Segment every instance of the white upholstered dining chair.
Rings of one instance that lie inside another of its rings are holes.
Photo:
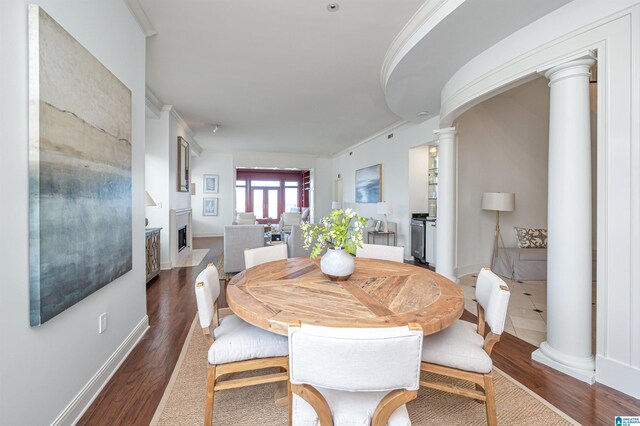
[[[419,385],[419,372],[423,338],[422,328],[417,324],[401,327],[377,328],[337,328],[308,325],[297,322],[289,325],[289,365],[291,392],[293,396],[291,416],[294,426],[370,425],[377,426],[405,426],[411,424],[405,404],[416,398]]]
[[[247,269],[261,264],[273,261],[287,259],[288,253],[286,243],[278,244],[277,245],[261,247],[252,249],[247,249],[244,251],[245,265]]]
[[[219,321],[218,308],[218,300],[220,289],[218,271],[212,263],[197,276],[195,287],[199,321],[210,346],[208,353],[208,366],[204,425],[209,426],[213,423],[214,391],[288,380],[288,349],[287,338],[261,329],[247,323],[235,315],[229,315]],[[221,376],[231,373],[258,370],[272,367],[279,368],[276,373],[234,379],[220,380]]]
[[[488,268],[483,268],[478,275],[476,286],[476,297],[478,309],[478,325],[460,319],[444,330],[424,338],[421,370],[428,372],[469,381],[476,385],[476,390],[428,381],[421,381],[421,385],[427,387],[472,398],[485,403],[486,408],[487,424],[493,426],[497,424],[496,408],[492,372],[492,361],[490,356],[494,345],[499,341],[504,328],[510,294],[509,289],[505,282]],[[486,324],[491,329],[485,338]]]
[[[358,247],[356,251],[356,257],[369,258],[392,261],[402,263],[404,262],[404,247],[379,245],[373,244],[363,244],[363,247]]]

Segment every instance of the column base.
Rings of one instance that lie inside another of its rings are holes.
[[[587,366],[591,364],[593,368],[581,368],[566,364],[558,361],[556,356],[553,358],[547,355],[549,351],[556,354],[560,354],[558,352],[549,346],[547,342],[542,342],[539,349],[538,349],[532,353],[532,359],[535,361],[548,366],[572,377],[589,384],[595,383],[595,361],[592,357],[582,360],[582,364]]]

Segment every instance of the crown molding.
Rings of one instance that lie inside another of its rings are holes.
[[[154,27],[141,5],[139,0],[124,0],[124,2],[133,16],[136,21],[142,30],[146,37],[150,37],[158,34],[157,30]]]
[[[164,112],[167,112],[175,118],[179,125],[183,128],[188,140],[189,144],[190,150],[194,155],[199,156],[203,153],[203,148],[199,144],[196,139],[194,133],[190,127],[175,108],[171,105],[165,105],[160,109]]]
[[[416,12],[405,25],[392,42],[387,51],[384,58],[381,70],[380,79],[383,90],[393,70],[406,54],[431,28],[426,25],[431,18],[446,4],[452,2],[449,0],[427,0]]]
[[[160,118],[160,114],[162,109],[163,104],[155,94],[151,90],[148,86],[145,86],[145,105],[148,110],[153,114],[154,114],[156,118]]]
[[[365,144],[369,142],[402,126],[410,122],[408,120],[400,120],[370,136],[342,150],[330,157],[332,158],[336,158],[355,149],[356,148]]]

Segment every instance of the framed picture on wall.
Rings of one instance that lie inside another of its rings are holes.
[[[218,214],[218,198],[203,198],[203,216],[217,216]]]
[[[381,189],[382,179],[382,164],[378,164],[372,166],[357,170],[356,171],[355,193],[356,203],[377,203],[382,201],[382,193]]]
[[[177,174],[178,178],[177,185],[178,192],[189,192],[190,185],[189,184],[190,179],[189,176],[189,143],[185,139],[178,135],[178,155]]]
[[[219,177],[220,176],[216,175],[207,174],[203,176],[203,193],[213,193],[217,194],[219,190]]]

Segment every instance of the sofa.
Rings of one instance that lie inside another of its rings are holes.
[[[547,281],[547,248],[505,248],[498,251],[498,257],[494,259],[494,264],[493,271],[497,274],[513,280],[524,281]],[[595,280],[597,259],[596,258],[596,250],[593,250],[592,273]]]

